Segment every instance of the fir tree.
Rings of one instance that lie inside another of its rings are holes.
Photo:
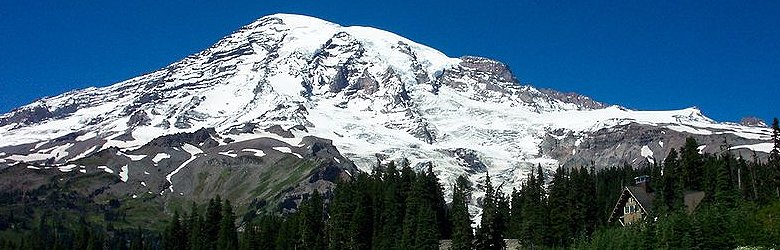
[[[191,206],[191,210],[186,223],[188,230],[187,230],[189,242],[189,248],[192,250],[204,250],[204,235],[203,224],[204,222],[198,211],[197,205],[193,202]]]
[[[769,158],[769,163],[771,167],[774,171],[775,191],[777,198],[780,198],[780,124],[778,124],[778,118],[774,118],[772,125],[772,131],[773,131],[772,135],[773,147],[770,153]]]
[[[435,250],[439,248],[439,238],[438,229],[436,221],[436,213],[428,204],[419,204],[417,207],[418,211],[416,214],[415,223],[417,227],[415,231],[416,233],[414,241],[415,241],[413,249],[422,249]]]
[[[222,207],[221,219],[219,225],[219,230],[217,244],[217,249],[238,249],[238,237],[235,225],[235,221],[236,219],[232,209],[232,205],[230,203],[226,198]]]
[[[683,181],[683,186],[685,190],[703,190],[703,174],[704,176],[702,157],[699,153],[698,144],[694,138],[688,137],[681,151],[681,177]]]
[[[260,248],[258,247],[261,236],[258,229],[259,226],[253,223],[247,223],[239,241],[239,249],[244,250],[259,250]]]
[[[163,249],[170,250],[180,250],[187,249],[187,236],[184,228],[181,222],[179,212],[175,210],[173,217],[166,228],[163,237]]]
[[[378,199],[381,207],[377,212],[378,218],[375,224],[377,224],[377,231],[375,231],[374,242],[375,248],[380,249],[392,249],[397,247],[397,243],[401,240],[399,232],[402,232],[404,195],[400,186],[400,177],[394,163],[390,162],[386,168],[380,186],[377,191]]]
[[[144,240],[143,232],[139,226],[133,233],[133,236],[130,242],[130,250],[143,250],[145,245]]]
[[[451,208],[452,222],[453,227],[452,230],[452,245],[451,249],[456,250],[468,250],[473,249],[473,230],[471,226],[472,222],[467,206],[465,189],[469,188],[464,184],[469,181],[463,176],[459,176],[455,186],[453,188],[453,196]]]
[[[564,168],[560,167],[553,176],[550,186],[549,201],[549,206],[556,209],[555,213],[550,213],[550,218],[549,237],[553,238],[552,246],[563,246],[568,243],[571,234],[570,230],[571,228],[569,222],[573,220],[572,211],[572,206],[574,202],[570,200],[568,194],[571,189],[568,179],[567,172]]]
[[[525,202],[524,200],[525,196],[523,194],[522,190],[513,189],[513,190],[510,196],[511,198],[510,216],[509,220],[508,233],[509,237],[517,239],[523,239],[523,226],[525,222],[523,216],[523,211]]]
[[[351,225],[352,214],[354,210],[353,195],[355,187],[352,182],[340,182],[334,191],[333,197],[329,207],[329,219],[326,225],[326,233],[328,249],[351,249],[349,243],[352,236],[349,232],[349,225]]]
[[[421,206],[425,206],[423,198],[424,186],[424,181],[420,180],[420,178],[415,178],[413,184],[406,198],[403,224],[401,242],[403,249],[412,249],[416,246],[418,234],[418,223],[420,208]]]
[[[663,210],[664,209],[670,210],[677,209],[681,209],[683,205],[683,184],[681,180],[681,174],[677,150],[672,148],[664,161],[663,166],[662,181],[661,179],[662,187],[659,196],[663,203],[659,203],[659,208]]]
[[[203,223],[202,235],[203,239],[203,245],[204,249],[209,250],[214,250],[217,246],[217,242],[220,230],[220,226],[222,219],[222,203],[221,199],[218,195],[215,199],[210,199],[206,212],[205,219]]]
[[[300,245],[305,249],[317,250],[325,248],[323,231],[324,231],[323,216],[323,202],[319,192],[315,190],[310,197],[299,206],[300,224],[301,222]]]
[[[505,246],[504,240],[505,222],[501,216],[502,211],[499,210],[499,198],[500,192],[497,192],[493,187],[489,176],[486,172],[485,191],[485,196],[483,200],[482,208],[483,208],[480,226],[477,230],[475,245],[477,249],[503,249]]]

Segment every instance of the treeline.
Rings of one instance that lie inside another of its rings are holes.
[[[313,249],[439,249],[439,239],[451,238],[453,228],[449,214],[450,210],[444,200],[444,192],[431,168],[423,172],[415,172],[406,164],[400,170],[393,163],[375,169],[372,173],[358,173],[349,181],[338,184],[334,191],[323,195],[315,191],[300,203],[296,212],[279,216],[275,215],[245,216],[239,231],[231,207],[226,201],[220,206],[220,198],[210,201],[205,215],[201,216],[195,205],[190,213],[181,218],[178,212],[175,213],[161,236],[160,249]],[[463,225],[471,231],[469,222]],[[326,204],[324,195],[330,199]],[[470,218],[465,210],[465,219]]]
[[[340,183],[331,195],[331,202],[326,204],[318,193],[303,202],[298,212],[285,217],[268,216],[249,226],[242,238],[241,249],[438,249],[440,240],[449,239],[451,249],[501,249],[505,247],[505,239],[517,239],[523,247],[538,249],[555,248],[596,249],[614,248],[667,249],[726,249],[741,246],[776,246],[780,240],[780,203],[776,192],[777,162],[761,162],[738,159],[725,151],[721,154],[699,154],[698,143],[691,137],[682,148],[673,150],[663,163],[640,169],[627,166],[598,170],[592,168],[560,169],[550,174],[538,166],[529,177],[509,194],[502,193],[487,176],[483,186],[476,187],[464,177],[458,178],[453,188],[452,202],[445,205],[442,189],[431,169],[418,173],[406,165],[397,170],[394,163],[376,168],[371,174],[357,174],[352,181]],[[624,186],[634,185],[634,176],[650,175],[655,192],[655,205],[645,222],[624,228],[615,222],[608,225],[607,221]],[[706,195],[700,206],[690,215],[684,207],[683,196],[688,191],[704,191]],[[483,210],[479,221],[475,221],[466,206],[472,202],[472,192],[484,191],[484,198],[478,201]],[[473,222],[479,222],[477,228],[472,228]]]
[[[397,169],[394,163],[375,169],[372,174],[358,173],[351,181],[339,183],[331,195],[329,204],[324,204],[322,196],[315,192],[312,196],[301,203],[298,211],[283,218],[272,216],[261,217],[253,223],[249,223],[241,241],[241,249],[434,249],[439,249],[439,239],[450,237],[452,227],[448,216],[442,188],[437,177],[430,168],[426,172],[417,173],[408,166]]]
[[[177,210],[171,218],[162,218],[169,221],[162,230],[136,228],[130,229],[117,229],[110,223],[105,226],[87,220],[89,216],[84,216],[76,222],[70,222],[44,213],[32,229],[13,233],[6,232],[0,240],[0,249],[77,249],[94,250],[109,249],[132,250],[161,249],[168,250],[185,249],[202,250],[225,249],[238,249],[239,243],[235,213],[229,201],[217,197],[209,201],[202,216],[197,205],[193,204],[190,212],[182,218]]]
[[[538,165],[525,180],[506,195],[492,183],[488,174],[482,186],[476,186],[464,177],[459,177],[453,187],[452,203],[445,203],[443,188],[431,167],[418,173],[405,163],[399,168],[393,163],[378,166],[370,173],[358,173],[349,180],[339,183],[333,191],[322,194],[315,192],[302,201],[296,212],[282,215],[244,215],[242,220],[237,219],[229,202],[218,197],[210,201],[203,212],[194,203],[190,212],[182,216],[176,211],[163,230],[115,229],[109,224],[105,227],[83,220],[74,226],[61,224],[49,216],[41,216],[33,230],[11,236],[3,235],[0,248],[7,249],[309,249],[438,249],[442,239],[450,240],[450,249],[501,249],[505,247],[505,239],[517,239],[524,248],[539,249],[571,248],[576,249],[732,249],[739,246],[755,246],[776,247],[780,244],[780,129],[775,119],[773,137],[774,147],[767,162],[736,158],[726,150],[718,154],[700,154],[696,140],[689,138],[683,147],[671,151],[664,161],[642,169],[635,169],[629,166],[600,169],[591,168],[560,169],[548,173]],[[623,187],[633,185],[635,177],[649,174],[654,195],[652,209],[643,222],[623,227],[618,223],[606,223]],[[706,195],[700,205],[691,213],[685,208],[684,195],[693,191],[704,191]],[[483,210],[477,222],[469,212],[468,204],[479,203]],[[484,192],[484,197],[474,202],[472,193]]]

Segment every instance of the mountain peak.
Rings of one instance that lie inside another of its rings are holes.
[[[759,128],[719,123],[707,118],[696,108],[667,111],[638,111],[602,104],[584,96],[521,85],[507,64],[481,57],[451,58],[432,48],[380,29],[358,26],[346,27],[316,18],[291,14],[276,14],[261,18],[225,37],[209,48],[159,70],[106,87],[74,91],[47,98],[0,116],[0,168],[20,163],[58,165],[67,164],[109,148],[124,151],[137,150],[157,138],[179,133],[193,133],[206,127],[210,133],[196,133],[211,144],[239,149],[242,141],[269,137],[295,146],[306,136],[330,139],[336,148],[363,170],[370,170],[378,160],[408,159],[412,166],[432,166],[445,182],[454,181],[457,176],[466,175],[479,182],[487,170],[510,189],[539,164],[549,170],[562,166],[584,166],[597,159],[600,167],[627,163],[640,166],[650,151],[663,156],[685,136],[710,137],[708,149],[717,149],[725,136],[732,145],[753,145],[767,140],[769,133]]]

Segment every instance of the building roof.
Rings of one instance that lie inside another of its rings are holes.
[[[692,191],[690,192],[686,192],[684,196],[684,204],[686,207],[686,211],[690,214],[692,213],[705,197],[705,192],[701,191]]]
[[[607,222],[611,222],[618,218],[622,217],[623,212],[623,208],[629,197],[633,197],[639,204],[641,208],[644,213],[649,213],[653,208],[653,201],[654,197],[653,193],[647,193],[643,187],[629,186],[624,187],[620,197],[613,210]]]
[[[645,188],[640,186],[625,186],[622,191],[621,195],[612,212],[607,222],[612,222],[616,219],[620,218],[623,214],[623,208],[629,197],[633,197],[639,204],[642,210],[645,214],[650,213],[654,208],[653,204],[654,196],[654,192],[647,192]],[[684,203],[686,210],[690,215],[695,210],[705,197],[706,193],[702,191],[689,191],[684,194]]]
[[[629,186],[625,188],[628,189],[633,196],[645,210],[645,212],[649,212],[652,211],[653,207],[653,203],[654,195],[653,193],[648,193],[644,188],[640,187],[633,186]]]

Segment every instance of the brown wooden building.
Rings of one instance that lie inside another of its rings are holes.
[[[608,220],[609,223],[617,221],[623,226],[647,220],[653,209],[654,193],[650,186],[650,180],[649,176],[644,175],[635,178],[635,186],[626,186],[621,190],[621,194]],[[688,213],[692,213],[701,202],[705,196],[705,192],[696,191],[694,192],[686,192],[684,196],[684,203]]]

